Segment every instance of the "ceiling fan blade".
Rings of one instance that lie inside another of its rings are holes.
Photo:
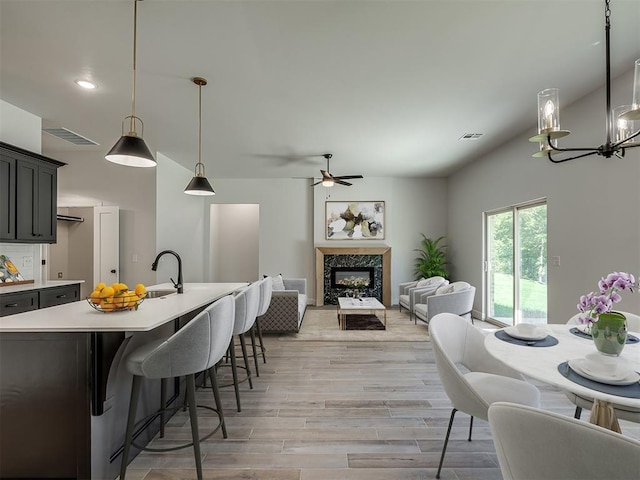
[[[334,179],[360,179],[365,178],[361,175],[349,175],[343,176],[345,175],[341,175],[339,176],[334,176]]]
[[[341,180],[338,177],[334,177],[334,182],[337,184],[348,186],[352,186],[352,184],[348,182]]]
[[[319,181],[314,183],[309,186],[313,187],[322,183],[322,180]]]

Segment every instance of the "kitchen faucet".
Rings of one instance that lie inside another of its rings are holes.
[[[176,289],[178,294],[183,294],[183,284],[182,263],[181,258],[177,252],[170,250],[164,250],[157,255],[151,267],[152,271],[156,271],[158,263],[161,257],[166,254],[171,254],[175,256],[178,262],[178,277],[177,284],[171,277],[170,279]]]

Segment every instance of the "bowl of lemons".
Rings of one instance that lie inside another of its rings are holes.
[[[137,310],[144,299],[146,295],[146,287],[142,284],[137,284],[132,291],[125,283],[115,283],[111,285],[107,285],[103,282],[99,282],[95,287],[90,296],[86,298],[87,302],[96,310],[105,313],[110,313],[120,311],[126,311]]]

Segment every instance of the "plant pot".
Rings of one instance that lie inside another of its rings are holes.
[[[593,323],[591,329],[592,337],[597,350],[604,355],[615,356],[619,356],[623,350],[627,337],[626,318],[622,313],[612,311],[607,313],[600,314],[597,322]]]

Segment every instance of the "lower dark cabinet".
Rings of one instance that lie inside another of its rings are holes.
[[[54,306],[69,303],[80,300],[80,284],[74,284],[57,287],[46,288],[16,293],[4,294],[0,291],[0,317]]]

